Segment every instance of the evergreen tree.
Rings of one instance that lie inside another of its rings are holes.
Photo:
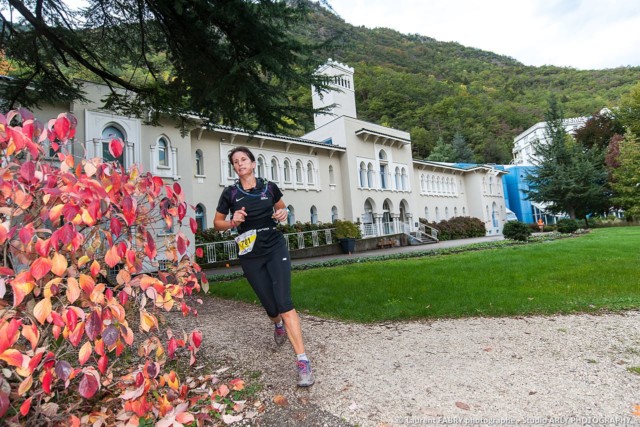
[[[437,142],[427,159],[427,160],[431,161],[440,162],[454,162],[456,154],[454,149],[451,144],[446,143],[442,137],[440,137]]]
[[[631,133],[627,133],[622,141],[619,142],[618,167],[614,169],[612,175],[613,179],[611,185],[615,192],[614,201],[617,205],[623,208],[628,219],[636,219],[640,218],[640,142],[636,136]]]
[[[608,194],[606,185],[607,173],[604,167],[604,151],[596,147],[590,148],[583,147],[567,134],[562,124],[563,120],[562,109],[553,95],[549,101],[549,107],[545,116],[547,124],[546,132],[546,141],[533,143],[537,156],[535,171],[529,174],[526,179],[530,189],[526,192],[530,201],[546,204],[546,209],[555,214],[567,214],[571,219],[582,218],[586,219],[589,214],[599,213],[608,210],[609,205]]]
[[[276,131],[292,127],[292,118],[298,111],[286,96],[292,88],[314,86],[325,89],[327,83],[312,73],[320,63],[311,59],[312,46],[293,36],[292,31],[307,17],[309,3],[304,1],[260,0],[190,0],[177,2],[170,0],[89,0],[86,9],[70,10],[63,0],[31,1],[8,0],[2,4],[9,9],[2,14],[3,30],[0,34],[0,49],[16,70],[0,88],[1,109],[8,110],[18,104],[25,107],[37,106],[39,102],[66,102],[83,99],[81,87],[69,76],[101,81],[113,91],[104,103],[106,108],[140,117],[147,111],[169,112],[184,119],[197,115],[212,122]]]
[[[455,153],[454,158],[454,162],[467,163],[474,163],[474,155],[473,151],[469,146],[464,136],[460,131],[456,131],[452,141],[452,146]]]

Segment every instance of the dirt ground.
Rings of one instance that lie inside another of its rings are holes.
[[[171,315],[169,321],[174,330],[199,328],[203,333],[203,346],[199,357],[243,373],[264,386],[255,399],[264,404],[264,413],[248,412],[236,425],[287,427],[393,426],[438,424],[461,425],[538,425],[545,424],[582,425],[640,425],[640,375],[627,368],[640,367],[640,313],[507,318],[479,318],[361,325],[319,318],[302,313],[303,334],[316,377],[316,384],[309,389],[296,388],[295,356],[289,344],[277,349],[273,341],[272,328],[262,308],[249,304],[205,297],[196,318]]]

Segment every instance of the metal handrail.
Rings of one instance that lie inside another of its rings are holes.
[[[303,249],[307,247],[315,247],[332,244],[336,242],[335,235],[335,227],[328,229],[316,230],[301,232],[285,233],[284,236],[288,250],[292,250]],[[207,263],[211,263],[234,260],[238,258],[237,247],[235,240],[225,240],[227,241],[212,242],[196,244],[195,249],[203,248],[203,257]]]

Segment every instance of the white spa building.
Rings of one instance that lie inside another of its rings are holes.
[[[418,226],[418,217],[436,222],[458,216],[476,217],[484,221],[487,235],[500,234],[506,218],[502,179],[505,172],[488,165],[461,166],[413,159],[410,133],[358,119],[355,98],[354,69],[346,65],[330,60],[317,71],[331,78],[335,89],[321,97],[313,95],[313,108],[334,104],[331,115],[316,115],[315,129],[302,137],[250,132],[240,129],[201,123],[182,136],[175,123],[166,118],[159,126],[145,125],[141,119],[125,117],[101,110],[99,101],[107,92],[107,87],[89,83],[85,84],[86,97],[94,102],[57,105],[35,112],[42,122],[64,111],[72,111],[78,120],[76,141],[86,141],[85,157],[109,157],[107,146],[110,136],[118,135],[127,143],[122,161],[127,166],[135,163],[142,164],[145,170],[162,177],[167,184],[180,183],[188,201],[196,209],[192,213],[202,228],[211,228],[219,197],[225,186],[233,184],[236,177],[226,155],[237,145],[249,146],[257,158],[256,174],[276,183],[282,190],[290,212],[289,222],[331,222],[336,219],[346,219],[361,223],[365,236],[379,236],[414,231]],[[158,230],[158,234],[171,234],[177,230]],[[186,226],[183,233],[191,234]]]

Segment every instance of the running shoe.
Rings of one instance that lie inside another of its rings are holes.
[[[308,387],[314,384],[314,377],[311,368],[309,360],[303,360],[301,361],[297,361],[297,366],[299,378],[297,385],[300,387]]]
[[[286,341],[287,340],[287,336],[286,331],[284,325],[280,327],[276,325],[274,325],[274,337],[275,343],[279,346],[283,345]]]

